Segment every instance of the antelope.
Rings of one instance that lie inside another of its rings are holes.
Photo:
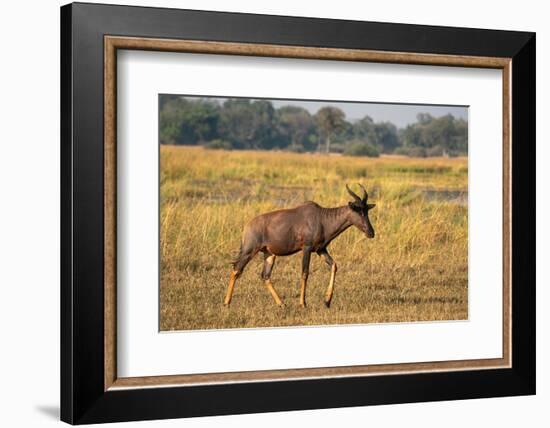
[[[369,203],[366,189],[360,184],[363,194],[361,198],[346,185],[346,189],[353,199],[348,205],[332,208],[325,208],[311,201],[294,208],[278,210],[259,215],[246,224],[243,231],[239,254],[232,263],[233,267],[224,301],[225,307],[230,304],[235,284],[245,267],[257,253],[262,252],[265,257],[261,277],[277,305],[282,307],[283,303],[274,288],[270,278],[276,257],[292,255],[302,250],[302,265],[300,307],[306,307],[306,287],[309,274],[310,256],[314,252],[324,259],[331,272],[330,281],[325,296],[324,303],[328,309],[332,301],[337,266],[329,253],[327,248],[333,240],[353,225],[363,232],[369,238],[374,238],[375,234],[367,213],[376,206]]]

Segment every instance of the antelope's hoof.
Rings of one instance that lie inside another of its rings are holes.
[[[325,299],[324,303],[327,308],[330,308],[331,302],[332,301],[326,301]]]
[[[304,303],[300,303],[300,307],[305,308],[306,308],[307,305]]]

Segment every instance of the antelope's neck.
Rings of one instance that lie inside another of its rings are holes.
[[[327,209],[327,224],[325,225],[326,241],[327,239],[326,246],[334,239],[352,225],[348,218],[348,214],[349,206],[343,206],[341,207]]]

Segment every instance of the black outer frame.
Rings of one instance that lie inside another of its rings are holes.
[[[75,424],[355,406],[535,394],[535,37],[534,33],[244,14],[75,3],[61,7],[61,420]],[[512,326],[512,369],[503,369],[267,382],[104,391],[104,364],[103,221],[104,217],[103,182],[103,35],[109,35],[329,47],[440,54],[506,57],[512,58]]]

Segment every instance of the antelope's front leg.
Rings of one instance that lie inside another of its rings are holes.
[[[279,296],[274,288],[270,278],[273,267],[276,257],[275,255],[271,255],[266,253],[264,256],[264,264],[261,276],[264,281],[266,286],[268,290],[272,296],[275,302],[278,306],[282,306],[283,304]]]
[[[331,275],[329,285],[326,292],[325,297],[325,304],[329,309],[333,295],[335,279],[335,277],[337,270],[337,266],[336,264],[326,249],[319,252],[318,253],[324,260],[327,263],[331,270]]]
[[[234,268],[231,274],[229,283],[224,301],[224,306],[229,306],[231,301],[234,287],[237,280],[242,273],[245,267],[254,256],[257,252],[257,250],[253,251],[244,252],[240,254],[238,260],[234,264]]]
[[[301,287],[300,302],[300,306],[306,307],[305,295],[307,283],[309,272],[310,257],[311,253],[311,247],[304,247],[303,251],[302,268]]]

